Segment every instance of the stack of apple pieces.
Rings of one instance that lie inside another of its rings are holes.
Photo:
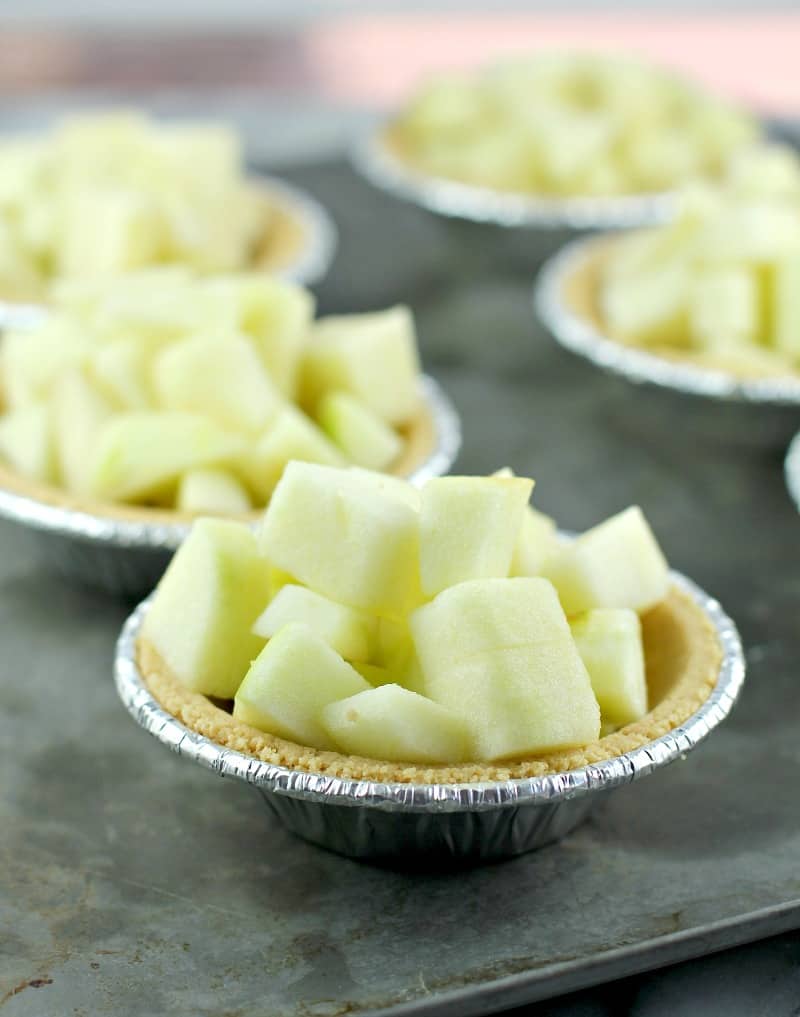
[[[390,133],[407,158],[427,173],[496,189],[559,196],[601,196],[666,191],[699,176],[717,176],[732,152],[755,139],[758,132],[752,117],[727,106],[693,86],[657,68],[623,58],[597,55],[554,54],[504,63],[472,75],[445,75],[423,87],[394,121]]]
[[[21,136],[0,141],[0,292],[15,299],[37,300],[48,296],[51,279],[105,279],[149,265],[171,263],[187,265],[204,272],[230,271],[246,267],[269,229],[272,212],[262,196],[245,177],[240,142],[235,133],[219,123],[159,123],[132,111],[68,117],[38,137]]]
[[[784,374],[800,366],[800,161],[790,149],[766,145],[743,152],[731,163],[724,185],[715,190],[695,186],[682,195],[677,218],[672,223],[628,235],[609,245],[600,293],[600,310],[611,335],[625,342],[654,349],[675,349],[690,358],[753,375]]]
[[[36,328],[4,334],[0,349],[0,458],[21,474],[84,498],[159,505],[191,513],[238,514],[266,504],[289,459],[383,470],[391,468],[405,447],[404,431],[419,412],[419,366],[413,318],[407,308],[313,320],[314,302],[308,290],[261,275],[203,277],[172,267],[122,277],[106,285],[89,283],[61,285],[56,292],[56,309]]]
[[[515,759],[594,742],[605,729],[633,722],[647,711],[647,688],[639,616],[665,597],[669,583],[667,564],[639,508],[629,508],[572,541],[561,540],[552,521],[528,505],[533,483],[506,470],[489,477],[432,478],[419,491],[400,479],[368,471],[291,462],[278,483],[257,535],[233,521],[200,520],[175,556],[148,607],[139,637],[169,674],[196,693],[233,700],[233,720],[312,748],[399,762],[446,763]]]

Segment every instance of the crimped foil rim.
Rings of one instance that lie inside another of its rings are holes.
[[[163,523],[121,519],[45,502],[33,497],[0,488],[0,517],[40,530],[92,543],[123,548],[144,548],[169,551],[175,550],[188,535],[192,523]],[[419,380],[421,395],[431,414],[435,432],[434,448],[428,458],[404,479],[418,487],[432,477],[445,474],[455,461],[461,446],[461,424],[457,411],[444,391],[432,377],[423,374]]]
[[[605,237],[578,238],[568,243],[544,264],[537,276],[533,296],[534,309],[541,322],[561,345],[608,371],[625,377],[635,383],[648,383],[664,388],[722,401],[771,405],[800,405],[800,379],[778,378],[740,379],[725,371],[674,362],[637,348],[628,347],[607,337],[590,322],[576,314],[568,307],[562,296],[565,282],[589,256],[593,246],[604,241]]]
[[[307,192],[281,179],[270,175],[251,174],[246,178],[277,196],[296,218],[303,230],[304,240],[302,251],[291,263],[273,273],[277,278],[303,285],[313,285],[325,276],[333,260],[338,243],[338,232],[332,217],[321,203]],[[26,302],[0,301],[0,331],[11,328],[29,328],[35,326],[47,312],[42,305]]]
[[[683,574],[671,572],[672,583],[691,597],[712,624],[722,647],[723,656],[714,690],[698,710],[680,726],[643,746],[621,756],[562,773],[539,777],[469,784],[402,784],[338,778],[267,763],[222,746],[184,726],[158,704],[146,686],[136,661],[135,641],[152,596],[140,603],[124,624],[115,651],[115,682],[120,699],[138,724],[171,749],[221,775],[240,779],[269,791],[303,800],[347,806],[367,806],[385,811],[424,813],[464,811],[485,811],[528,804],[554,804],[624,785],[684,756],[726,718],[738,697],[745,675],[744,655],[738,631],[719,603]]]
[[[784,470],[787,487],[797,509],[800,511],[800,432],[791,441],[786,457]]]
[[[442,215],[508,227],[531,227],[543,229],[617,229],[657,224],[668,220],[673,216],[674,198],[670,193],[593,197],[549,198],[500,191],[427,174],[396,157],[383,141],[383,134],[390,121],[384,120],[356,138],[350,152],[352,164],[369,182],[381,189]]]

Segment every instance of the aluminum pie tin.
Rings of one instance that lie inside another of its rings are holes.
[[[534,291],[534,308],[541,322],[561,345],[605,370],[624,377],[633,383],[644,383],[721,402],[800,408],[800,378],[785,377],[743,379],[725,371],[672,361],[641,349],[627,346],[608,337],[594,323],[571,308],[565,296],[568,281],[590,261],[600,247],[608,243],[608,237],[575,239],[545,263],[538,275]]]
[[[169,513],[160,511],[149,521],[141,510],[132,518],[125,518],[125,505],[109,504],[107,514],[66,505],[0,486],[0,518],[18,524],[19,534],[43,562],[69,579],[125,596],[142,596],[155,586],[174,552],[190,532],[192,522],[183,517],[180,521],[168,521]],[[447,395],[432,377],[424,375],[420,379],[421,402],[427,412],[431,429],[431,444],[427,454],[404,477],[419,486],[430,478],[448,473],[461,448],[461,427],[459,415]]]
[[[511,228],[525,227],[546,230],[567,228],[577,230],[617,229],[656,224],[669,220],[674,212],[674,196],[669,193],[639,194],[602,197],[538,197],[530,194],[507,192],[428,174],[399,157],[387,142],[385,134],[390,121],[384,121],[357,138],[351,150],[351,159],[357,170],[373,185],[389,193],[440,215]]]
[[[274,176],[250,176],[250,181],[263,191],[266,198],[274,201],[276,208],[299,231],[301,238],[298,248],[289,258],[266,270],[281,279],[307,286],[317,283],[326,275],[334,258],[338,243],[338,233],[334,221],[323,205],[305,191]],[[13,328],[25,329],[36,325],[47,312],[45,305],[0,299],[0,331]],[[258,271],[258,265],[253,265],[250,270]]]
[[[799,513],[800,511],[800,432],[793,439],[789,447],[785,461],[785,475],[787,487],[790,495]]]
[[[728,716],[741,689],[746,669],[738,629],[716,601],[685,576],[673,571],[671,581],[699,607],[713,627],[723,652],[715,686],[701,707],[682,724],[634,751],[571,771],[541,777],[469,784],[404,784],[340,778],[268,763],[222,746],[183,725],[159,705],[144,682],[136,661],[135,642],[151,599],[143,601],[125,622],[116,647],[115,683],[122,702],[138,724],[173,751],[225,777],[232,777],[254,786],[270,812],[301,838],[333,851],[362,860],[404,866],[480,863],[512,857],[556,841],[573,829],[606,794],[684,757]]]

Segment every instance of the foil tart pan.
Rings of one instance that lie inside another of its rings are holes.
[[[627,387],[626,410],[645,431],[649,424],[660,430],[673,426],[678,418],[686,433],[752,446],[785,445],[800,425],[800,378],[785,377],[743,378],[722,370],[669,359],[642,349],[625,345],[605,335],[598,323],[569,304],[568,285],[594,259],[610,239],[606,236],[574,239],[546,262],[537,275],[533,297],[534,311],[540,322],[562,347],[636,387]]]
[[[71,580],[126,597],[141,597],[156,585],[172,556],[191,528],[191,520],[170,521],[170,512],[154,511],[152,521],[141,508],[126,518],[125,506],[115,504],[104,514],[4,487],[0,484],[0,517],[17,525],[19,536],[44,565]],[[427,411],[431,427],[431,442],[425,456],[403,475],[413,484],[420,485],[430,478],[448,473],[461,448],[461,425],[457,411],[438,383],[428,375],[420,379],[421,401]]]
[[[270,764],[219,745],[184,726],[157,703],[144,682],[136,661],[135,643],[151,598],[139,604],[124,625],[115,650],[115,683],[122,702],[138,724],[173,751],[223,776],[242,780],[257,789],[269,812],[301,838],[343,855],[380,864],[407,867],[481,863],[509,858],[557,841],[571,831],[605,795],[684,757],[729,715],[740,691],[746,670],[737,628],[718,603],[683,575],[673,572],[671,581],[700,607],[717,634],[723,654],[714,689],[702,706],[679,727],[627,754],[570,771],[536,778],[467,784],[405,784],[346,779]]]
[[[785,475],[787,488],[792,499],[799,513],[800,511],[800,432],[792,440],[789,447],[785,461]]]
[[[674,197],[669,193],[592,197],[553,197],[507,192],[426,174],[398,156],[387,142],[386,133],[390,121],[383,121],[358,137],[351,149],[351,159],[356,169],[373,185],[395,196],[441,215],[510,228],[526,227],[541,230],[565,229],[580,230],[619,229],[661,223],[673,217]]]
[[[327,274],[336,252],[338,241],[338,231],[331,216],[322,204],[305,191],[279,178],[265,175],[250,177],[251,182],[259,189],[298,235],[295,246],[290,255],[274,267],[264,266],[265,270],[285,280],[307,286],[317,283]],[[34,303],[0,299],[0,333],[5,329],[25,329],[35,326],[47,312],[46,306]],[[259,270],[257,263],[250,270]]]

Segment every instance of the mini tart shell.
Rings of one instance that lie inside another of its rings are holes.
[[[730,359],[719,353],[697,352],[672,346],[635,343],[616,334],[609,328],[602,311],[601,298],[604,275],[616,245],[624,241],[624,236],[602,237],[588,241],[583,245],[582,256],[562,282],[561,299],[567,311],[587,323],[603,338],[629,348],[639,350],[669,362],[690,365],[697,370],[723,372],[740,381],[773,378],[800,379],[800,370],[795,369],[788,363],[775,371],[750,365],[746,367],[735,359]]]
[[[220,745],[274,765],[344,779],[386,783],[421,784],[459,784],[539,777],[570,771],[631,752],[662,736],[687,721],[710,696],[718,680],[723,651],[714,628],[700,607],[685,593],[673,586],[664,600],[641,617],[651,710],[641,719],[596,742],[580,748],[512,762],[447,765],[423,765],[388,762],[318,750],[269,735],[240,722],[203,695],[188,690],[169,672],[151,645],[140,639],[136,647],[137,661],[144,683],[161,706],[188,728]]]
[[[58,487],[30,479],[10,469],[0,462],[0,490],[32,499],[46,505],[87,513],[103,519],[159,525],[182,524],[190,525],[197,515],[171,509],[85,498]],[[416,412],[408,424],[398,430],[404,442],[403,450],[388,472],[399,477],[409,476],[428,460],[436,446],[436,427],[430,407],[421,399]],[[265,510],[261,507],[249,513],[233,517],[246,522],[256,522]]]

